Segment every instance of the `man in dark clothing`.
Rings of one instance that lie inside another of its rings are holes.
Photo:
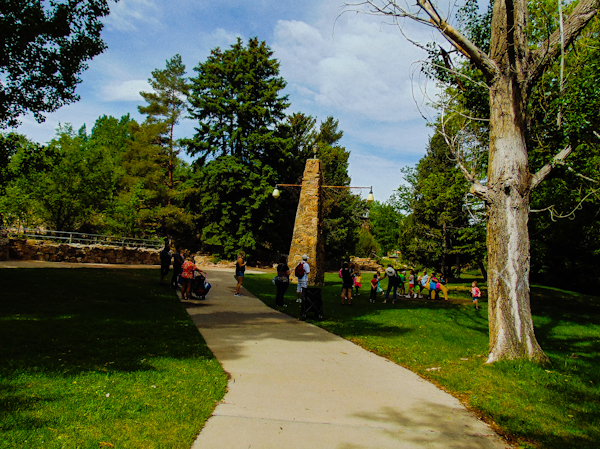
[[[178,282],[178,278],[182,271],[182,266],[184,259],[181,254],[181,250],[179,246],[177,246],[176,251],[173,255],[173,275],[171,281],[171,288],[177,288]]]
[[[399,283],[399,278],[395,270],[390,263],[385,271],[385,274],[388,279],[388,285],[385,297],[384,303],[386,303],[389,298],[390,290],[393,294],[392,299],[393,304],[397,298],[397,290]]]
[[[164,284],[164,280],[168,273],[170,268],[171,262],[171,258],[172,258],[169,245],[166,242],[164,249],[160,253],[161,272],[161,276],[160,285]]]

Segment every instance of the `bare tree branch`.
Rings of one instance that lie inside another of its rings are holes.
[[[499,68],[496,63],[486,53],[481,50],[459,31],[453,27],[440,16],[433,5],[429,0],[417,0],[417,4],[429,15],[431,21],[448,40],[456,48],[478,66],[488,80],[495,78],[500,72]]]
[[[536,210],[534,209],[530,209],[530,213],[539,213],[549,211],[551,220],[555,222],[559,219],[566,219],[564,218],[575,219],[575,212],[582,209],[584,203],[590,196],[595,195],[600,191],[600,189],[597,189],[590,192],[576,204],[576,205],[569,213],[563,214],[557,212],[554,204],[543,209]]]
[[[582,30],[598,11],[598,0],[581,0],[573,10],[564,23],[563,32],[559,29],[552,34],[548,39],[539,45],[537,49],[529,52],[528,59],[530,68],[529,73],[529,82],[531,83],[535,80],[552,64],[563,47],[566,48],[574,41]]]
[[[477,179],[474,171],[469,171],[461,157],[460,151],[457,149],[457,145],[455,141],[451,140],[449,135],[445,131],[445,117],[444,110],[442,107],[442,112],[440,118],[441,126],[440,133],[443,137],[446,144],[451,152],[455,157],[455,161],[467,181],[471,184],[470,193],[477,196],[487,202],[491,201],[488,187],[481,184]]]
[[[572,146],[568,146],[557,154],[551,161],[541,168],[538,172],[531,176],[530,187],[530,191],[534,190],[551,172],[553,168],[557,165],[564,163],[565,159],[571,154],[572,150]]]

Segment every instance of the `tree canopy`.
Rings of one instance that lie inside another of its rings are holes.
[[[77,85],[81,82],[80,75],[87,67],[86,62],[99,54],[106,48],[100,36],[103,25],[100,19],[109,13],[108,0],[70,0],[47,2],[37,0],[5,1],[0,4],[0,85],[0,128],[18,125],[20,116],[29,112],[40,122],[44,120],[44,114],[54,111],[64,105],[79,100],[75,90]]]

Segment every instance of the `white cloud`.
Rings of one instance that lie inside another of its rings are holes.
[[[152,0],[124,0],[114,3],[110,2],[110,14],[104,19],[104,23],[108,26],[122,32],[129,32],[138,31],[138,25],[160,27],[161,23],[158,17],[160,18],[159,9]]]
[[[101,90],[102,94],[102,99],[109,102],[118,101],[137,101],[144,102],[143,98],[139,95],[139,91],[152,92],[152,89],[147,80],[143,79],[136,79],[138,80],[118,81],[112,82],[107,85],[103,86]]]
[[[281,73],[293,89],[303,96],[309,95],[318,106],[344,113],[357,114],[371,120],[390,122],[414,119],[419,115],[412,106],[415,102],[410,74],[412,63],[423,57],[423,52],[407,42],[397,30],[388,30],[371,21],[356,18],[336,27],[333,37],[305,23],[296,21],[279,21],[275,33],[273,48],[277,57],[281,62]],[[416,90],[417,101],[421,102],[421,92]]]

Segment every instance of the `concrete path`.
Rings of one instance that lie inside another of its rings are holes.
[[[271,309],[243,289],[243,297],[233,297],[235,282],[231,271],[206,270],[213,288],[205,301],[186,301],[189,313],[213,352],[230,376],[227,392],[193,445],[192,449],[275,448],[279,449],[322,448],[350,449],[367,448],[503,448],[508,447],[490,428],[467,411],[458,400],[407,370],[315,326],[302,322]],[[290,287],[288,298],[293,298]]]

